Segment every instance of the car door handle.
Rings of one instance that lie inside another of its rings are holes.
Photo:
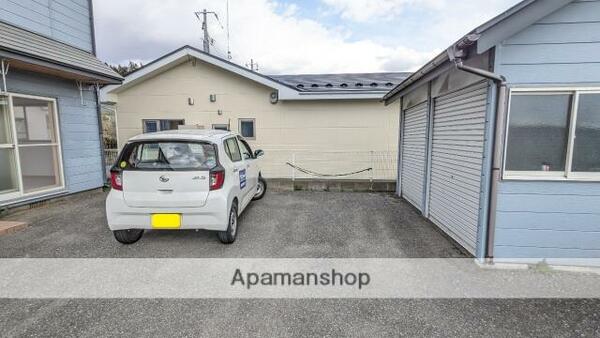
[[[246,168],[248,168],[246,169],[250,168],[250,164],[247,164]]]
[[[172,193],[173,191],[173,189],[158,189],[159,192],[164,193]]]
[[[240,170],[238,168],[234,168],[233,171],[235,173],[236,173]]]

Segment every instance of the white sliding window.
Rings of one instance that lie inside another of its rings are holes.
[[[17,169],[16,158],[16,149],[13,134],[13,121],[11,117],[8,96],[0,96],[0,199],[4,198],[8,199],[18,197],[20,188]]]
[[[504,177],[508,179],[589,180],[600,180],[600,109],[600,92],[585,90],[523,90],[514,91],[511,95],[507,135],[506,140]]]
[[[64,183],[56,105],[55,100],[43,98],[13,94],[0,97],[0,201],[8,200],[35,194],[40,194],[64,188]]]

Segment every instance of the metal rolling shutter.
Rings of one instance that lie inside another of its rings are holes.
[[[470,252],[475,254],[477,239],[477,233],[479,218],[481,181],[483,161],[485,122],[488,86],[486,82],[482,82],[456,92],[445,95],[435,99],[434,107],[433,136],[431,167],[431,178],[429,208],[429,214],[432,221]]]
[[[425,159],[427,132],[427,103],[425,102],[405,111],[402,150],[402,160],[401,164],[402,168],[402,196],[420,210],[422,210],[424,187]]]

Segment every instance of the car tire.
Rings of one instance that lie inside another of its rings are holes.
[[[231,244],[235,242],[237,235],[238,229],[238,222],[237,205],[233,204],[230,210],[229,215],[228,222],[228,226],[226,231],[221,231],[217,233],[219,240],[224,244]]]
[[[114,236],[117,241],[123,244],[124,244],[128,245],[133,244],[140,240],[143,235],[144,231],[143,229],[129,229],[127,230],[119,230],[113,231]]]
[[[254,196],[252,200],[255,201],[262,199],[265,195],[267,190],[267,183],[265,179],[260,176],[259,177],[257,191],[256,195]]]

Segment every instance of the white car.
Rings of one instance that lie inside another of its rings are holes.
[[[116,240],[124,244],[136,243],[147,229],[158,230],[200,229],[217,231],[220,241],[227,244],[236,241],[238,218],[251,201],[261,199],[266,193],[267,185],[261,174],[257,159],[264,153],[260,150],[253,152],[247,142],[240,136],[232,132],[215,130],[180,130],[145,134],[131,138],[123,148],[111,172],[111,190],[106,201],[106,211],[109,228],[113,231]]]

